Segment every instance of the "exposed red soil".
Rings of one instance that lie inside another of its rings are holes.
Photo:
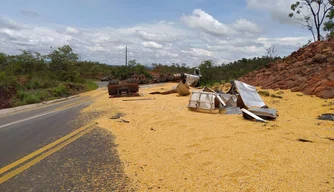
[[[294,52],[289,56],[270,64],[265,68],[255,71],[249,73],[243,77],[242,76],[239,80],[255,86],[259,86],[264,89],[291,89],[291,91],[297,91],[309,95],[315,95],[321,98],[334,98],[334,37],[325,41],[321,41],[315,42],[306,47]]]

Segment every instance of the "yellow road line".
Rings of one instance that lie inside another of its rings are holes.
[[[30,167],[34,165],[40,161],[44,159],[50,155],[56,152],[69,144],[81,137],[87,133],[91,131],[96,127],[92,126],[76,135],[73,137],[67,140],[56,147],[53,148],[39,156],[23,165],[16,169],[8,173],[2,177],[0,177],[0,184],[17,175]]]
[[[71,137],[88,128],[94,124],[92,123],[89,124],[78,129],[59,139],[35,151],[12,163],[0,169],[0,174],[1,174],[11,169],[28,160],[51,148],[60,143]]]

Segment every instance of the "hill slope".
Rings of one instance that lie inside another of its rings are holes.
[[[251,72],[238,79],[244,82],[257,86],[260,86],[265,89],[291,89],[291,91],[300,91],[308,95],[315,95],[322,98],[334,98],[334,37],[328,40],[315,42],[306,47],[294,52],[289,56],[285,58],[272,63],[266,67],[256,71]]]

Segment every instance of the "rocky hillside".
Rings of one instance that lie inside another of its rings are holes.
[[[260,86],[265,89],[291,89],[291,91],[299,91],[309,95],[315,95],[322,98],[334,98],[334,37],[328,40],[315,42],[304,48],[302,48],[285,58],[270,64],[264,68],[254,71],[239,79],[239,80],[255,86]]]

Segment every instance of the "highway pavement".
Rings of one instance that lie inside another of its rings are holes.
[[[102,114],[96,113],[82,113],[81,110],[90,105],[98,95],[108,94],[106,89],[100,89],[95,91],[94,96],[88,94],[69,100],[10,114],[0,115],[0,191],[116,191],[134,191],[130,181],[124,173],[122,164],[118,156],[113,136],[110,132],[98,127],[93,120]],[[106,86],[102,82],[99,86]]]

